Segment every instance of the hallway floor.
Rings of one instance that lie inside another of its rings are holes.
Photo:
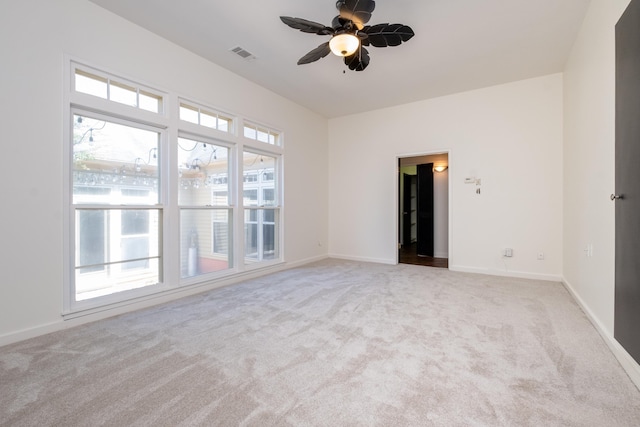
[[[407,246],[403,246],[399,251],[399,263],[418,265],[442,268],[448,268],[448,258],[438,258],[422,256],[417,255],[417,243],[413,243]]]

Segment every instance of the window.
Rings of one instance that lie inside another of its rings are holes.
[[[260,126],[249,122],[245,122],[244,127],[244,137],[250,139],[272,145],[280,145],[279,132],[276,131],[263,126]]]
[[[277,163],[276,157],[245,151],[243,159],[244,179],[243,197],[244,215],[244,231],[245,263],[249,264],[272,259],[277,259],[279,255],[278,233],[279,217],[279,208],[276,197],[275,171]],[[247,179],[247,177],[255,177],[256,179]]]
[[[101,76],[99,72],[92,72],[76,68],[74,75],[74,91],[91,95],[151,112],[158,113],[162,112],[163,102],[162,96],[133,83],[128,82],[123,79],[113,80],[112,78]]]
[[[231,239],[233,221],[229,198],[228,170],[229,148],[214,144],[208,140],[179,137],[178,142],[179,199],[180,211],[181,249],[181,277],[186,278],[233,268]]]
[[[98,115],[76,111],[73,116],[72,165],[72,208],[75,213],[75,249],[74,300],[79,301],[155,284],[161,280],[160,233],[160,221],[163,211],[157,207],[159,201],[157,156],[161,135],[159,130]]]
[[[65,256],[65,313],[70,314],[155,293],[215,280],[281,261],[281,158],[285,151],[279,146],[281,134],[209,107],[179,99],[179,94],[170,94],[69,60],[66,76],[70,84],[66,113],[65,176],[67,180],[65,227],[65,245],[68,249]],[[245,123],[245,138],[235,126],[236,121]],[[177,112],[180,120],[172,121],[166,111]]]
[[[180,103],[179,114],[180,120],[188,122],[224,132],[231,132],[232,128],[232,119],[223,113],[212,111],[182,102]]]

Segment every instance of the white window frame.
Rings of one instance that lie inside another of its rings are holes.
[[[203,128],[233,135],[235,132],[236,120],[233,115],[212,107],[207,107],[199,103],[182,98],[178,98],[178,117],[181,122],[188,123],[199,126]],[[198,118],[197,123],[183,119],[180,113],[182,108],[192,110],[197,114]],[[216,125],[215,127],[203,124],[202,115],[208,116],[213,118],[215,115]],[[221,129],[219,123],[220,119],[228,123],[227,129]]]
[[[72,60],[71,65],[71,92],[75,94],[80,94],[101,99],[110,103],[114,103],[154,114],[164,115],[167,103],[167,98],[166,94],[162,92],[145,85],[137,83],[132,80],[98,70],[92,67],[83,65]],[[105,80],[106,88],[106,97],[100,97],[84,92],[75,90],[76,74],[87,75],[91,75]],[[127,86],[135,92],[137,102],[133,105],[114,100],[111,94],[111,86],[121,87],[119,86]],[[141,107],[140,98],[141,94],[153,95],[159,99],[158,111],[152,111]]]
[[[215,258],[221,255],[214,251],[214,232],[213,227],[215,211],[229,211],[228,220],[234,226],[236,219],[237,202],[235,203],[234,181],[229,179],[229,175],[235,176],[235,166],[236,150],[233,144],[213,137],[216,133],[216,129],[203,126],[199,135],[191,131],[178,130],[178,138],[185,138],[200,143],[214,145],[227,148],[228,154],[227,175],[212,175],[210,192],[219,191],[224,188],[227,193],[228,205],[192,204],[178,203],[178,219],[182,217],[182,212],[190,210],[203,211],[209,211],[211,215],[210,222],[212,226],[211,235],[211,257]],[[239,272],[236,255],[234,249],[236,245],[235,227],[231,228],[227,246],[232,250],[228,254],[228,262],[232,265],[228,269],[191,276],[183,276],[181,267],[180,283],[186,285],[228,276]],[[181,121],[180,124],[194,125],[194,123]],[[183,242],[185,237],[181,235],[178,241]],[[217,179],[223,180],[216,185]],[[184,258],[184,253],[179,255]]]
[[[63,318],[71,318],[124,306],[134,301],[140,301],[180,289],[203,285],[214,286],[216,281],[271,267],[284,262],[284,182],[283,177],[284,161],[283,132],[275,131],[277,127],[257,125],[257,121],[244,119],[241,115],[228,113],[218,108],[210,107],[207,102],[196,102],[184,99],[178,94],[163,90],[104,68],[94,66],[65,54],[64,91],[64,126],[63,130],[64,146],[63,172],[64,186],[64,283]],[[71,142],[73,135],[73,113],[84,113],[92,115],[102,115],[110,121],[122,121],[126,124],[152,128],[160,133],[158,166],[160,171],[159,182],[159,200],[157,205],[129,205],[117,208],[160,209],[160,243],[159,251],[163,265],[160,269],[162,278],[157,285],[120,292],[90,300],[76,301],[73,280],[75,248],[75,208],[72,204],[73,198],[73,148]],[[227,188],[232,229],[229,243],[232,247],[233,268],[226,271],[188,278],[181,278],[179,259],[180,253],[180,229],[178,196],[177,141],[178,135],[195,138],[205,138],[214,144],[229,147],[229,176],[217,178],[228,182]],[[249,264],[245,262],[244,247],[243,163],[242,154],[245,150],[275,158],[274,182],[277,199],[273,206],[256,208],[278,210],[277,238],[278,258]],[[84,70],[92,74],[160,97],[160,111],[154,112],[74,90],[75,69]],[[220,130],[179,120],[180,103],[200,108],[208,113],[219,112],[226,119],[231,119],[230,130]],[[245,123],[278,134],[274,145],[243,137]]]
[[[114,110],[100,111],[96,107],[91,105],[91,99],[85,100],[86,105],[71,104],[68,110],[67,124],[69,123],[67,136],[65,138],[65,172],[67,185],[65,191],[68,210],[65,223],[65,236],[67,236],[66,253],[69,259],[65,280],[64,314],[79,313],[99,307],[106,306],[133,298],[153,294],[166,287],[163,282],[164,272],[164,247],[161,241],[158,249],[159,279],[157,284],[150,285],[113,293],[88,299],[76,300],[75,272],[76,258],[75,260],[77,238],[75,234],[76,226],[76,212],[83,210],[100,210],[107,213],[107,219],[112,218],[116,211],[131,210],[158,211],[159,219],[159,239],[166,227],[165,203],[166,195],[160,185],[157,203],[153,204],[145,203],[141,204],[133,200],[129,203],[121,204],[103,203],[73,203],[73,172],[72,163],[73,149],[71,141],[73,137],[72,121],[75,115],[86,116],[107,121],[113,123],[156,132],[160,135],[160,153],[166,151],[167,133],[166,128],[162,123],[162,118],[154,125],[148,124],[148,118],[143,121],[131,114],[134,108],[120,104]],[[129,110],[129,119],[124,119],[122,114],[117,113],[122,109]],[[142,115],[147,117],[146,110]],[[161,164],[160,170],[164,169]]]
[[[244,120],[242,128],[242,136],[248,140],[255,141],[264,146],[280,147],[283,145],[282,136],[282,132],[276,129],[266,125],[260,124],[254,121]],[[265,141],[260,138],[260,134],[266,135],[267,140]],[[255,135],[250,135],[251,131],[255,132]]]
[[[283,165],[283,152],[282,147],[246,140],[243,146],[243,152],[274,158],[274,166],[257,175],[257,181],[245,182],[244,175],[253,174],[253,171],[244,171],[240,165],[243,177],[242,184],[242,192],[238,199],[242,206],[242,232],[243,251],[240,258],[248,270],[273,262],[278,262],[283,256],[283,205],[282,201],[283,193],[282,173]],[[265,259],[263,233],[260,229],[265,225],[263,219],[265,210],[273,210],[277,221],[274,225],[276,230],[274,234],[275,246],[274,250],[279,255],[271,259]],[[245,210],[256,211],[256,221],[250,221],[258,227],[257,240],[257,248],[256,260],[247,257],[244,245],[246,241]],[[265,204],[263,198],[265,188],[263,188],[263,174],[267,171],[273,174],[273,179],[267,182],[273,182],[273,188],[275,192],[275,200],[273,204]],[[257,205],[244,204],[244,190],[255,190],[257,194]],[[271,150],[265,150],[266,146]]]

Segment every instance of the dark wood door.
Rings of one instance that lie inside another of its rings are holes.
[[[639,364],[640,362],[640,129],[640,0],[632,0],[627,9],[617,24],[615,29],[616,45],[616,108],[615,179],[616,195],[611,198],[615,200],[615,317],[614,334],[616,339]]]
[[[417,255],[434,257],[434,194],[433,187],[434,183],[433,172],[433,162],[426,164],[417,165]]]
[[[413,176],[408,174],[403,174],[403,196],[402,218],[403,224],[402,245],[407,246],[411,244],[411,196],[412,196],[411,192]]]

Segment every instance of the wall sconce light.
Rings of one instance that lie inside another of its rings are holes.
[[[439,173],[444,171],[448,169],[448,166],[446,165],[437,165],[439,166],[434,166],[433,170],[435,171],[433,172],[437,172]]]

